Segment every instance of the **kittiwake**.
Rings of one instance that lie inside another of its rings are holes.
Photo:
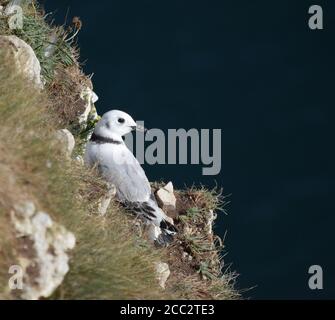
[[[152,224],[160,228],[161,231],[155,240],[159,245],[166,245],[173,240],[173,236],[176,234],[177,230],[168,220],[166,215],[158,206],[154,196],[151,190],[150,184],[143,169],[133,154],[127,147],[122,138],[125,135],[133,130],[145,130],[137,125],[130,115],[124,112],[117,110],[111,110],[103,115],[101,119],[96,126],[90,140],[87,144],[85,154],[85,163],[91,167],[96,166],[99,172],[106,181],[115,186],[116,192],[116,197],[123,205],[143,219],[148,224]]]

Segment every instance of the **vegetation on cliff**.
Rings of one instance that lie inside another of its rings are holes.
[[[12,217],[17,205],[30,201],[40,210],[48,214],[53,221],[69,230],[76,237],[76,245],[69,253],[69,269],[63,281],[49,298],[61,299],[236,299],[240,296],[234,288],[235,274],[227,271],[222,272],[221,252],[223,248],[223,241],[212,233],[212,225],[215,215],[224,205],[222,197],[216,190],[209,191],[204,188],[193,188],[176,192],[177,204],[174,222],[180,232],[173,244],[167,248],[157,248],[146,239],[143,225],[136,220],[113,200],[104,216],[98,213],[99,205],[108,188],[95,171],[86,169],[80,160],[83,146],[98,117],[92,105],[83,122],[81,115],[86,112],[88,102],[83,94],[87,88],[92,91],[93,87],[90,78],[84,75],[78,61],[78,52],[74,44],[74,36],[80,28],[78,20],[69,28],[51,26],[46,20],[44,11],[34,2],[23,6],[24,17],[22,30],[12,30],[8,26],[6,17],[0,17],[0,37],[14,35],[30,45],[40,63],[43,89],[36,87],[17,66],[15,59],[6,45],[0,46],[0,265],[0,297],[7,299],[22,298],[20,290],[8,290],[9,268],[35,258],[30,251],[30,238],[18,235],[13,224]],[[64,157],[64,148],[57,138],[57,130],[65,128],[72,132],[76,141],[76,148],[71,159]],[[155,266],[159,260],[168,263],[171,273],[163,290],[158,284]],[[37,279],[41,272],[40,268],[26,268],[26,278]],[[5,7],[9,1],[0,0],[0,5]],[[155,183],[152,191],[156,190],[162,185]]]

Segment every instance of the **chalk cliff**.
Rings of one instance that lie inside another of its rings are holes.
[[[81,20],[73,18],[73,24],[67,28],[51,26],[45,18],[45,13],[35,1],[16,1],[23,13],[22,28],[12,28],[5,13],[14,2],[0,0],[0,195],[0,299],[145,299],[238,299],[241,295],[234,289],[235,273],[226,271],[221,254],[224,245],[222,240],[213,233],[213,224],[224,203],[224,198],[219,191],[202,188],[192,188],[184,190],[174,190],[173,183],[152,183],[152,188],[162,209],[166,212],[179,231],[175,240],[168,248],[156,248],[150,239],[153,232],[126,212],[114,199],[114,194],[94,170],[87,169],[83,164],[82,157],[86,142],[99,118],[95,105],[98,100],[91,79],[83,73],[78,61],[79,55],[74,40],[81,27]]]

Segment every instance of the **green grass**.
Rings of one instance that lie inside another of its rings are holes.
[[[5,35],[16,35],[30,45],[33,49],[41,65],[42,75],[47,82],[51,82],[54,76],[54,71],[57,65],[68,66],[73,65],[76,61],[77,51],[73,44],[74,44],[74,40],[69,40],[71,35],[62,27],[53,27],[47,22],[36,2],[34,1],[30,4],[23,4],[23,11],[24,15],[23,20],[23,29],[10,29],[8,25],[8,18],[4,17],[0,18],[0,34]],[[48,48],[53,53],[46,57],[46,51]]]
[[[226,197],[222,195],[222,190],[216,188],[207,190],[203,185],[198,188],[194,187],[176,192],[178,201],[179,213],[177,226],[182,232],[178,235],[178,239],[183,249],[192,258],[190,262],[191,267],[199,277],[195,277],[194,273],[182,267],[181,271],[185,276],[181,278],[177,276],[177,281],[174,281],[173,285],[176,291],[183,291],[183,296],[188,299],[241,299],[240,294],[234,289],[236,276],[236,273],[230,271],[227,267],[222,264],[224,244],[222,239],[212,233],[209,233],[208,222],[211,218],[210,211],[226,214]]]

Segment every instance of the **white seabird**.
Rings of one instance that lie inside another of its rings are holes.
[[[117,199],[129,209],[143,219],[146,223],[155,225],[161,229],[161,233],[157,237],[156,242],[161,245],[165,245],[172,241],[173,237],[177,231],[171,223],[167,221],[167,217],[163,211],[159,208],[153,194],[148,180],[143,169],[133,154],[127,147],[123,141],[122,137],[133,130],[144,130],[144,128],[139,127],[129,114],[118,110],[113,110],[104,114],[101,119],[97,124],[91,138],[86,147],[85,158],[85,162],[89,167],[97,166],[99,172],[104,178],[108,182],[115,186]]]

